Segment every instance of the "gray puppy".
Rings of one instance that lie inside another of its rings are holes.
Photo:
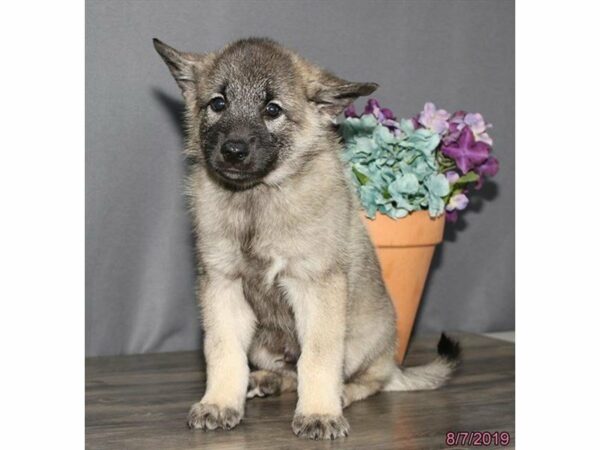
[[[438,346],[439,358],[424,366],[401,369],[394,364],[396,336],[394,310],[383,283],[375,252],[359,216],[359,206],[341,160],[341,141],[333,122],[336,116],[356,98],[373,93],[378,84],[347,82],[321,69],[271,40],[253,38],[236,41],[218,52],[202,54],[180,52],[155,39],[153,43],[176,80],[185,98],[186,153],[194,162],[187,182],[202,274],[199,278],[199,300],[204,331],[204,352],[207,364],[207,387],[203,398],[190,409],[188,426],[205,430],[234,428],[243,417],[246,398],[297,390],[298,401],[291,429],[297,436],[316,439],[332,439],[348,434],[349,427],[341,409],[382,390],[435,389],[447,379],[457,362],[458,345],[443,335]]]

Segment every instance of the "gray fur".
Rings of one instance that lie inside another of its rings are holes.
[[[417,372],[418,383],[407,373],[402,380],[393,360],[396,338],[394,309],[387,294],[373,246],[359,217],[359,207],[340,158],[341,142],[331,120],[358,96],[371,94],[378,85],[371,83],[350,83],[316,67],[294,53],[267,39],[249,39],[235,42],[219,52],[202,55],[179,52],[156,40],[154,44],[179,84],[185,100],[186,153],[195,162],[187,183],[197,239],[197,249],[202,272],[198,300],[203,311],[209,387],[204,398],[192,408],[189,421],[193,428],[235,427],[237,417],[224,411],[236,410],[241,421],[246,387],[254,390],[262,379],[268,386],[261,394],[278,393],[282,379],[297,367],[299,400],[292,430],[299,436],[320,439],[334,438],[348,434],[348,425],[342,415],[341,408],[386,388],[400,389],[428,385],[426,371]],[[236,138],[249,143],[250,154],[240,167],[250,175],[230,175],[224,170],[219,150],[226,140]],[[264,105],[273,100],[283,107],[283,116],[273,119],[264,116]],[[227,100],[227,110],[215,113],[209,105],[215,95]],[[435,373],[446,379],[451,368],[436,364]],[[248,362],[261,373],[248,374]],[[295,389],[295,374],[288,386]]]

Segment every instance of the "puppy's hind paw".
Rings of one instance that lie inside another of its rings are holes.
[[[248,388],[246,398],[263,397],[271,395],[279,395],[281,391],[282,381],[282,376],[276,373],[264,370],[250,372]]]
[[[205,404],[198,402],[193,405],[189,412],[187,420],[188,427],[192,429],[213,430],[220,428],[227,430],[234,428],[242,419],[242,413],[232,408],[223,408],[213,404]]]
[[[350,428],[346,419],[341,415],[337,416],[329,415],[301,415],[297,414],[294,418],[292,424],[293,432],[300,438],[317,440],[332,439],[348,435]]]

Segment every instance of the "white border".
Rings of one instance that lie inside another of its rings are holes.
[[[574,449],[598,448],[600,440],[597,432],[600,373],[598,365],[598,338],[600,265],[598,259],[600,192],[599,125],[593,120],[600,116],[598,55],[600,42],[598,2],[570,1],[517,2],[517,86],[517,127],[516,131],[517,181],[516,215],[517,219],[517,419],[516,444],[523,449],[541,448]]]
[[[84,2],[48,1],[26,2],[2,2],[1,51],[2,117],[0,179],[2,217],[0,221],[0,271],[2,275],[0,299],[0,336],[2,344],[1,393],[2,428],[0,447],[8,449],[24,448],[75,449],[84,447],[84,72]]]
[[[4,2],[1,10],[2,66],[0,77],[3,89],[0,178],[3,217],[0,221],[1,251],[0,336],[3,344],[2,391],[3,430],[0,441],[3,448],[83,448],[84,416],[83,399],[84,367],[83,298],[84,140],[84,25],[83,2],[37,2]],[[520,448],[595,448],[598,444],[598,326],[599,313],[598,212],[600,186],[598,68],[598,3],[574,1],[517,2],[517,330],[517,442]]]

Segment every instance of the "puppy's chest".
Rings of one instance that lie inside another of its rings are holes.
[[[238,220],[234,228],[235,232],[229,235],[229,241],[231,248],[235,251],[240,272],[249,274],[253,277],[260,278],[265,285],[272,285],[280,274],[289,268],[295,258],[293,250],[294,234],[286,231],[286,227],[278,221],[280,214],[261,214],[255,210],[247,211],[242,220]]]
[[[242,280],[245,298],[251,306],[259,323],[263,327],[284,330],[294,330],[294,323],[292,310],[285,297],[285,293],[279,282],[281,277],[285,275],[290,266],[290,255],[285,253],[284,244],[285,237],[270,228],[251,220],[247,220],[238,230],[239,232],[231,242],[237,256],[236,269]],[[247,219],[252,219],[249,214]]]
[[[252,307],[259,322],[265,324],[289,326],[292,317],[291,308],[285,298],[284,292],[279,283],[279,279],[287,268],[288,264],[287,258],[273,248],[259,246],[256,241],[247,241],[240,244],[240,263],[239,267],[244,289],[245,297]]]
[[[252,257],[245,266],[242,275],[242,282],[244,297],[253,310],[257,320],[255,338],[259,347],[265,347],[272,355],[287,355],[291,361],[296,361],[300,353],[300,349],[297,336],[295,319],[292,308],[286,298],[285,292],[278,282],[282,268],[286,263],[279,258],[267,260],[258,260]]]
[[[229,224],[221,230],[226,243],[227,255],[225,259],[233,265],[227,271],[241,278],[246,299],[253,309],[260,325],[280,329],[294,329],[293,313],[280,284],[280,279],[293,273],[298,257],[295,252],[297,235],[286,221],[290,218],[284,211],[280,211],[276,202],[259,201],[249,196],[245,202],[239,201],[228,205],[230,209],[226,215]]]

